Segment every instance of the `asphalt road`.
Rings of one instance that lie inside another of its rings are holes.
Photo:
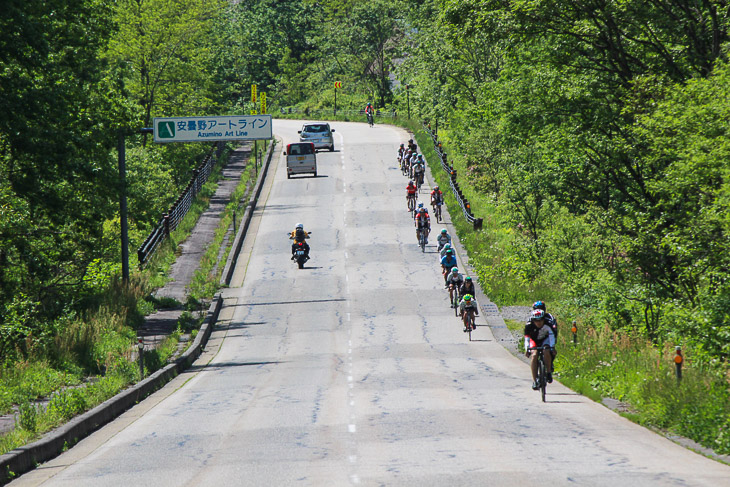
[[[730,468],[678,446],[556,383],[549,386],[547,404],[531,388],[530,369],[495,342],[482,317],[470,343],[448,306],[433,244],[422,254],[405,205],[405,181],[396,167],[395,150],[408,134],[392,127],[336,123],[336,152],[318,154],[319,176],[287,180],[283,160],[271,169],[275,178],[264,188],[259,211],[251,226],[256,238],[248,238],[216,330],[199,365],[69,451],[11,484],[60,486],[397,485],[437,486],[452,485],[508,486],[523,485],[645,486],[730,485]],[[311,232],[312,259],[302,271],[290,260],[290,242],[285,234],[299,221]],[[298,122],[275,120],[275,132],[286,142],[295,141]]]

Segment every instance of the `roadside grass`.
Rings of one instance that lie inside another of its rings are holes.
[[[220,287],[220,280],[223,270],[223,264],[227,259],[232,248],[233,238],[228,242],[223,253],[220,253],[220,248],[226,235],[235,219],[235,229],[239,228],[244,214],[243,210],[251,199],[250,191],[245,201],[243,200],[248,184],[252,190],[257,178],[258,172],[255,166],[249,163],[241,176],[239,183],[231,196],[230,202],[226,205],[215,233],[213,241],[207,247],[201,259],[200,266],[195,272],[189,287],[190,296],[197,300],[211,298]],[[253,160],[253,152],[249,161]]]
[[[136,352],[136,329],[154,309],[180,306],[175,300],[158,300],[150,297],[150,292],[168,282],[167,273],[174,262],[179,244],[187,238],[201,214],[205,211],[220,179],[222,164],[218,164],[178,227],[156,252],[149,264],[142,270],[133,267],[129,283],[123,286],[120,279],[112,280],[96,302],[96,308],[60,324],[51,350],[41,357],[32,357],[25,362],[5,363],[0,370],[0,414],[11,413],[15,405],[20,412],[15,429],[0,436],[0,455],[24,445],[72,418],[100,404],[140,379],[138,365],[133,359]],[[156,349],[144,352],[145,376],[165,366],[178,349],[180,337],[184,332],[192,334],[187,348],[196,335],[203,318],[195,318],[188,312],[183,312],[175,332],[165,339]],[[227,147],[221,160],[228,158],[231,148]]]

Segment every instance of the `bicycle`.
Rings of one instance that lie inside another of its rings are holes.
[[[414,217],[415,210],[416,204],[416,195],[414,194],[408,194],[407,197],[407,202],[408,208],[411,214],[411,217]]]
[[[474,309],[467,308],[464,312],[467,314],[467,320],[466,327],[468,334],[469,341],[472,341],[472,331],[476,330],[475,319],[475,313]]]
[[[366,114],[368,123],[370,127],[373,127],[374,124],[373,115],[371,112],[367,112]]]
[[[457,286],[454,286],[454,287],[452,295],[452,304],[454,309],[455,315],[455,316],[459,317],[459,305],[461,297],[460,294],[459,290]]]
[[[441,211],[441,207],[442,203],[440,202],[436,202],[433,206],[434,215],[435,215],[437,223],[440,223],[442,219]]]
[[[529,351],[534,351],[538,353],[538,370],[537,379],[538,387],[541,392],[542,402],[545,402],[546,393],[547,377],[547,370],[546,366],[544,362],[544,354],[546,350],[550,350],[549,346],[544,345],[539,347],[531,347],[526,350]]]
[[[419,229],[419,244],[423,252],[425,253],[425,248],[427,237],[427,232],[425,229],[421,229],[420,231]]]

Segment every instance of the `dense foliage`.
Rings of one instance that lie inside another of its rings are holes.
[[[194,145],[157,145],[137,133],[157,116],[248,112],[250,84],[268,93],[269,107],[333,108],[333,81],[344,83],[337,96],[339,108],[361,108],[366,101],[406,114],[406,99],[414,116],[434,122],[486,229],[476,234],[455,220],[487,293],[502,306],[546,298],[561,318],[574,318],[594,331],[596,344],[617,343],[648,343],[659,352],[671,344],[682,344],[695,364],[724,372],[730,355],[729,268],[730,202],[728,124],[730,117],[730,67],[727,63],[729,21],[727,0],[592,0],[168,0],[6,0],[0,23],[0,105],[6,110],[0,122],[0,377],[7,387],[0,403],[5,409],[25,395],[44,394],[23,385],[27,376],[55,376],[41,389],[78,381],[82,375],[101,367],[125,367],[124,355],[134,337],[134,318],[146,310],[138,297],[148,291],[139,279],[119,287],[119,189],[115,146],[120,129],[126,133],[131,246],[137,246],[184,186],[206,147]],[[598,391],[649,403],[655,399],[644,384],[628,382],[626,390],[608,391],[602,378],[613,358],[565,354],[566,370]],[[722,436],[723,424],[699,419],[681,430],[702,439]],[[713,376],[708,383],[717,393],[705,403],[727,412],[727,383]],[[49,365],[63,371],[50,375],[26,364],[35,360],[44,372]],[[665,427],[666,415],[648,421]],[[714,445],[728,449],[726,437]]]

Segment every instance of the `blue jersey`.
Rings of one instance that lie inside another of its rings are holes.
[[[442,263],[440,264],[449,268],[457,267],[457,261],[455,257],[453,256],[449,257],[448,255],[442,258],[440,262]]]

